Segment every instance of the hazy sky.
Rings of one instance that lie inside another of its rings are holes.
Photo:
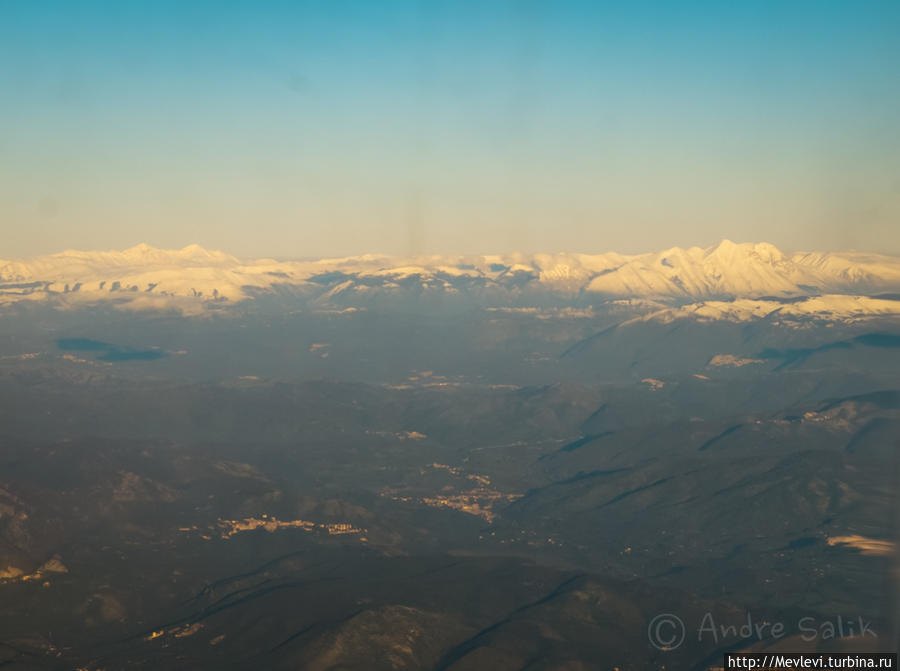
[[[535,1],[303,2],[0,0],[0,258],[79,248],[120,248],[142,242],[176,248],[194,242],[240,255],[314,256],[368,252],[640,251],[733,240],[767,240],[787,249],[859,248],[900,253],[900,2],[733,2],[599,2]]]

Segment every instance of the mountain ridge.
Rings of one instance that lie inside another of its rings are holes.
[[[797,298],[828,295],[860,296],[900,290],[900,257],[858,252],[801,252],[786,254],[770,243],[737,243],[725,240],[709,247],[674,247],[663,251],[629,255],[612,252],[601,254],[556,253],[481,255],[424,255],[405,257],[373,254],[311,260],[243,259],[193,244],[178,250],[158,249],[143,243],[120,251],[90,251],[72,250],[20,260],[0,260],[0,303],[65,298],[70,302],[129,298],[132,307],[163,306],[186,299],[202,302],[234,303],[287,289],[319,295],[325,300],[349,300],[379,292],[481,295],[492,292],[496,300],[508,295],[547,294],[601,300],[643,298],[674,305],[714,300]]]

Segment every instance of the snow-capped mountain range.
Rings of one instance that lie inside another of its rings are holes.
[[[900,291],[900,257],[854,252],[785,254],[769,243],[736,243],[726,240],[709,248],[674,248],[655,253],[625,255],[616,253],[393,257],[377,255],[298,261],[267,259],[246,260],[193,245],[177,250],[157,249],[143,244],[121,251],[70,251],[22,260],[0,261],[0,303],[54,301],[63,307],[110,300],[117,306],[129,308],[200,310],[234,304],[269,294],[293,293],[327,306],[348,307],[367,304],[376,295],[436,296],[441,294],[470,297],[489,305],[527,304],[527,297],[550,296],[596,304],[620,299],[642,299],[660,305],[659,318],[674,319],[687,314],[709,319],[757,318],[774,310],[801,315],[837,309],[840,314],[897,314],[900,304],[893,296],[877,296]]]

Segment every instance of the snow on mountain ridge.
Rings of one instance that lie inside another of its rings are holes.
[[[619,296],[682,297],[797,295],[809,293],[809,287],[820,289],[829,283],[829,279],[813,269],[796,263],[771,244],[765,243],[735,243],[725,239],[717,245],[707,248],[692,247],[687,249],[676,247],[662,252],[634,256],[614,271],[594,278],[588,286],[589,291]]]
[[[138,294],[146,305],[160,297],[209,301],[238,301],[283,287],[310,291],[325,299],[382,291],[439,291],[458,293],[494,287],[499,291],[521,294],[533,289],[602,300],[638,298],[681,303],[714,300],[809,296],[819,294],[860,294],[900,289],[900,259],[876,254],[803,252],[787,255],[769,243],[737,243],[725,239],[712,247],[673,248],[658,252],[630,255],[612,252],[598,255],[565,253],[395,257],[372,254],[340,258],[297,261],[267,259],[245,260],[193,244],[179,250],[164,250],[142,244],[120,251],[67,251],[25,260],[0,261],[0,303],[67,295],[71,302],[114,298],[133,302]]]
[[[741,298],[730,301],[708,301],[675,307],[669,307],[623,322],[623,326],[641,322],[671,323],[683,319],[692,319],[703,322],[728,321],[735,322],[746,322],[761,319],[780,320],[788,323],[811,318],[831,322],[851,323],[874,317],[900,317],[900,301],[842,294],[828,294],[785,303],[774,300],[764,300]]]
[[[214,264],[219,265],[236,265],[240,263],[236,258],[219,251],[208,251],[198,245],[190,245],[179,250],[162,250],[143,243],[124,250],[96,251],[66,250],[58,253],[21,260],[7,261],[0,260],[0,281],[28,281],[33,280],[46,281],[58,277],[74,278],[87,277],[96,273],[108,273],[117,269],[148,269],[154,267],[169,267],[176,268]]]

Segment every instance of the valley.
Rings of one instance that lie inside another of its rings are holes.
[[[798,622],[862,617],[877,633],[889,626],[891,569],[897,553],[894,519],[900,416],[900,325],[890,313],[736,317],[658,316],[689,308],[612,300],[584,308],[411,308],[407,303],[338,313],[281,295],[196,315],[127,310],[103,302],[70,310],[36,303],[6,305],[0,351],[0,663],[11,669],[293,668],[452,669],[708,669],[726,649],[777,645],[781,638],[802,635]],[[722,640],[688,636],[681,645],[658,648],[648,636],[649,622],[667,612],[691,626],[712,612],[717,622],[739,624],[748,618],[786,623],[782,635]],[[821,637],[811,645],[828,650],[861,642]],[[886,634],[861,644],[886,646]]]

